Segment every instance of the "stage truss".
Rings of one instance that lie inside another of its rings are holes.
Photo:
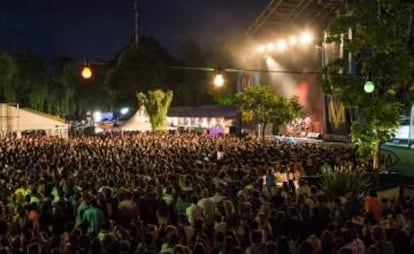
[[[276,31],[284,32],[290,29],[294,26],[307,25],[324,29],[327,25],[329,21],[334,15],[336,10],[344,4],[347,0],[271,0],[268,5],[248,28],[246,32],[247,36],[260,36],[264,34],[274,33]]]

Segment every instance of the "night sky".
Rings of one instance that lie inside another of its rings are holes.
[[[124,46],[131,36],[133,31],[133,0],[18,0],[8,1],[2,0],[0,6],[0,47],[15,51],[31,49],[37,53],[49,58],[65,55],[76,59],[100,57],[106,59],[112,58],[117,51]],[[229,34],[242,34],[269,2],[269,0],[140,0],[140,13],[141,35],[155,37],[174,56],[180,56],[180,43],[184,37],[192,37],[206,48]]]

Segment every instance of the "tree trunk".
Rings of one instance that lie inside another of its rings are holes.
[[[380,141],[376,140],[374,144],[373,145],[373,169],[375,170],[379,170],[380,166]]]
[[[155,128],[152,127],[152,141],[154,147],[155,144]]]
[[[265,140],[265,134],[267,123],[263,123],[262,126],[261,132],[261,136],[263,141]]]

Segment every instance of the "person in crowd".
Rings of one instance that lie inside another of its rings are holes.
[[[391,242],[386,239],[385,233],[383,228],[378,225],[375,225],[371,230],[371,235],[373,242],[373,246],[375,246],[379,249],[379,253],[384,254],[394,254],[394,248]]]
[[[371,213],[376,221],[379,222],[381,221],[382,217],[383,210],[381,202],[378,200],[377,193],[375,190],[371,190],[369,193],[368,197],[366,198],[364,206],[365,208],[366,213]]]

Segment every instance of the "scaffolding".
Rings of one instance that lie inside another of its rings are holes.
[[[333,16],[338,8],[345,3],[345,0],[271,0],[267,6],[248,28],[246,32],[246,36],[259,36],[270,31],[284,31],[292,28],[292,25],[305,23],[315,25],[324,29],[326,25]]]

